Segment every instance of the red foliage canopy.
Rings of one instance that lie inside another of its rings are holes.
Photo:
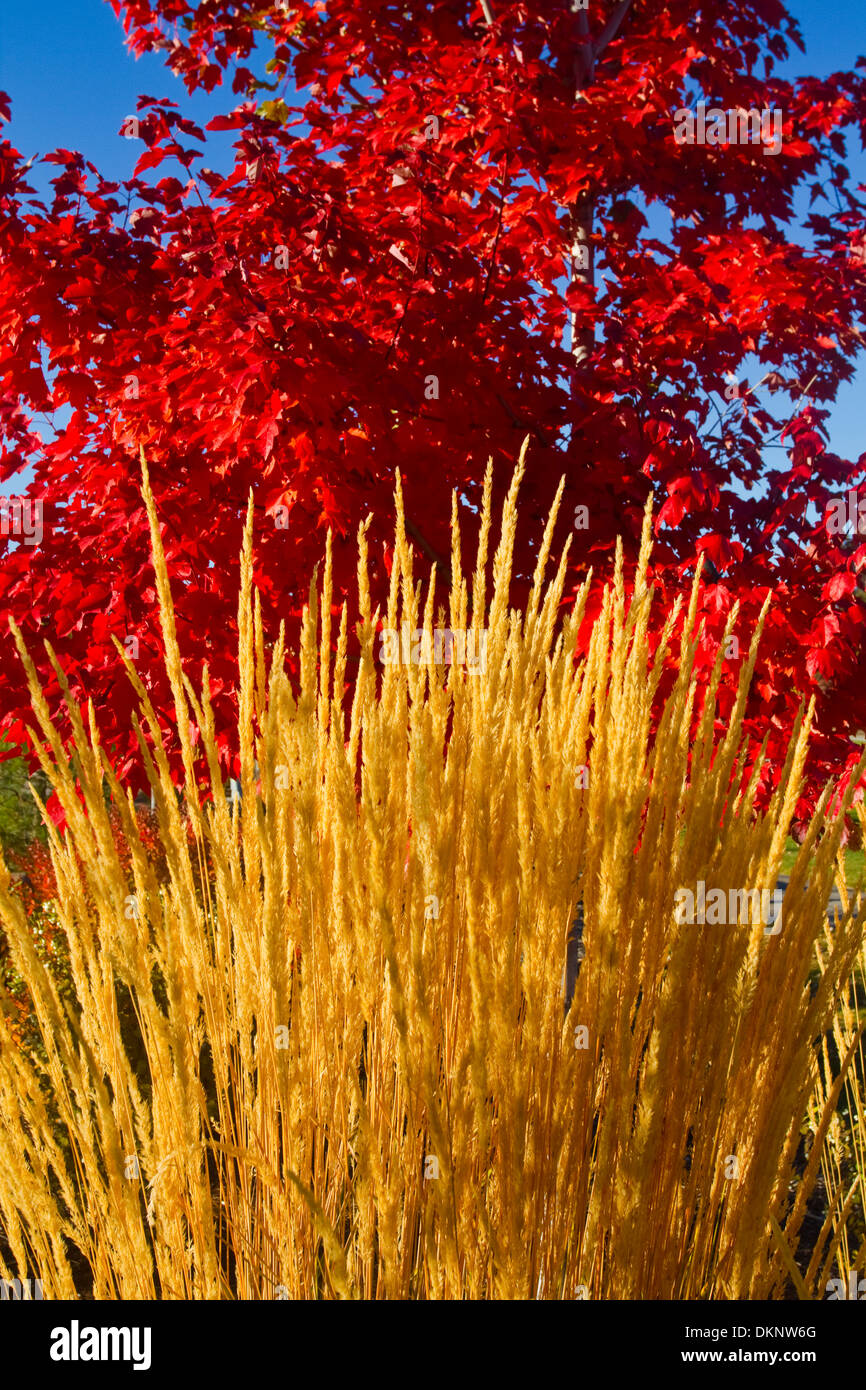
[[[567,485],[559,541],[575,518],[571,580],[608,572],[617,533],[633,554],[648,493],[656,498],[655,576],[669,600],[708,557],[702,667],[709,669],[732,602],[741,602],[741,651],[769,587],[775,595],[749,714],[777,757],[801,691],[818,690],[820,730],[811,771],[818,780],[850,759],[850,734],[866,723],[866,699],[855,669],[864,631],[857,577],[866,549],[826,524],[827,501],[854,486],[864,465],[830,453],[821,408],[852,375],[866,298],[866,208],[845,170],[846,136],[866,125],[866,79],[857,72],[788,83],[775,70],[800,35],[780,0],[593,0],[588,10],[565,0],[364,0],[295,3],[164,0],[110,0],[136,53],[159,48],[190,90],[230,82],[238,104],[207,127],[236,132],[234,168],[227,178],[207,168],[205,134],[169,100],[139,99],[140,157],[126,184],[107,183],[79,154],[57,149],[51,206],[35,197],[19,152],[0,142],[0,462],[4,481],[33,463],[27,495],[44,503],[42,544],[7,548],[0,567],[0,609],[15,615],[34,654],[44,634],[97,707],[107,743],[132,767],[128,714],[134,701],[109,639],[127,644],[159,710],[168,711],[137,456],[145,445],[177,604],[180,641],[195,677],[206,659],[230,762],[238,550],[249,489],[258,509],[256,576],[267,624],[298,614],[328,526],[334,531],[336,596],[353,595],[356,525],[370,511],[372,551],[381,578],[388,568],[395,470],[402,470],[410,534],[427,557],[447,556],[451,489],[460,495],[468,540],[488,456],[503,489],[524,436],[531,435],[518,571],[531,574],[538,526],[564,473]],[[782,112],[782,149],[747,143],[678,144],[674,113],[702,98],[724,110]],[[18,665],[9,652],[0,666],[0,710],[15,735],[26,712]],[[50,443],[41,441],[33,417],[68,404],[72,418]],[[761,364],[761,393],[728,385],[751,359]]]

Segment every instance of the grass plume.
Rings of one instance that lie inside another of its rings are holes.
[[[758,767],[745,768],[742,720],[760,632],[741,673],[738,702],[723,737],[713,727],[722,656],[700,708],[694,674],[700,588],[667,618],[660,643],[650,642],[649,512],[634,584],[627,585],[622,552],[581,660],[573,657],[590,588],[562,618],[567,553],[551,563],[554,504],[525,613],[508,604],[521,459],[495,537],[487,472],[475,575],[464,578],[455,503],[448,626],[486,636],[486,670],[430,662],[381,664],[378,627],[432,633],[446,618],[436,607],[435,574],[416,580],[398,488],[396,546],[386,613],[372,607],[364,527],[359,531],[358,670],[347,691],[348,610],[332,643],[330,547],[304,616],[297,687],[283,670],[284,634],[267,650],[252,581],[253,511],[251,502],[241,563],[239,725],[242,799],[225,803],[207,684],[195,692],[184,676],[154,504],[144,468],[144,485],[185,781],[178,798],[155,713],[131,662],[125,662],[141,703],[138,736],[156,804],[166,869],[157,877],[136,829],[131,795],[117,783],[91,711],[73,706],[75,779],[18,632],[45,767],[67,815],[67,833],[49,832],[73,991],[65,1000],[37,949],[5,866],[0,868],[0,919],[14,963],[27,985],[42,1047],[29,1053],[15,1043],[8,1009],[0,1011],[0,1231],[8,1253],[0,1272],[39,1275],[47,1297],[74,1297],[82,1266],[95,1298],[761,1298],[782,1296],[838,1097],[831,1080],[816,1117],[817,1158],[797,1172],[799,1134],[822,1073],[822,1044],[854,971],[863,933],[850,910],[826,937],[822,925],[848,799],[831,818],[824,797],[793,875],[778,936],[758,925],[691,925],[677,920],[676,889],[701,881],[758,890],[774,887],[800,785],[812,710],[803,711],[771,806],[755,810]],[[568,1010],[562,993],[568,935],[578,897],[584,902],[586,954]],[[103,790],[106,778],[123,822],[132,875],[119,858]],[[838,1042],[850,1068],[859,1034],[855,1007]],[[826,1274],[827,1239],[800,1288],[811,1295]],[[676,675],[653,733],[661,680],[673,660]],[[834,1197],[835,1247],[844,1245],[843,1202]],[[822,955],[818,988],[809,988],[818,944]],[[202,796],[202,754],[214,796]]]

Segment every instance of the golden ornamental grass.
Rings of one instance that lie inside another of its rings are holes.
[[[813,1150],[813,1162],[819,1162],[827,1200],[827,1215],[806,1271],[807,1284],[817,1280],[818,1287],[836,1299],[861,1298],[866,1294],[866,1236],[863,1229],[866,1210],[866,1051],[863,1040],[864,1004],[866,997],[866,942],[864,938],[853,972],[839,999],[830,1034],[822,1040],[820,1073],[809,1107],[809,1131],[820,1140]],[[832,931],[828,927],[817,954],[822,971],[832,947]],[[866,812],[861,804],[856,809],[861,826],[866,830]]]
[[[344,607],[334,651],[331,631],[330,543],[320,593],[314,578],[300,642],[300,679],[296,690],[284,671],[284,635],[267,651],[252,583],[252,501],[241,555],[239,729],[242,801],[227,806],[206,684],[196,693],[184,676],[147,468],[143,470],[169,673],[186,776],[179,803],[156,718],[133,667],[125,662],[142,704],[136,727],[155,796],[169,878],[161,885],[137,835],[130,793],[121,789],[102,748],[93,714],[72,704],[76,780],[19,636],[45,763],[68,817],[67,834],[49,830],[75,1002],[66,1006],[0,865],[0,917],[16,967],[28,985],[45,1056],[17,1048],[0,1013],[0,1274],[42,1277],[46,1298],[75,1297],[84,1271],[95,1298],[776,1298],[795,1275],[802,1294],[817,1289],[826,1262],[819,1258],[808,1290],[793,1260],[824,1139],[799,1178],[794,1159],[810,1103],[816,1128],[830,1126],[838,1097],[832,1078],[817,1103],[823,1038],[846,994],[862,933],[850,912],[824,937],[825,905],[843,826],[824,797],[794,872],[781,929],[679,923],[676,890],[700,881],[745,889],[773,888],[802,777],[811,709],[795,728],[779,788],[764,815],[753,809],[758,768],[746,776],[741,722],[759,634],[756,633],[729,728],[721,740],[713,732],[721,658],[699,709],[694,674],[698,582],[686,612],[672,611],[652,658],[648,642],[650,519],[648,512],[635,583],[627,588],[621,551],[584,658],[573,659],[589,588],[562,618],[566,555],[545,583],[557,504],[554,503],[525,613],[508,608],[522,457],[504,508],[489,581],[491,478],[488,471],[471,602],[462,567],[455,501],[448,615],[437,613],[434,578],[415,580],[397,491],[397,543],[386,615],[371,611],[364,526],[359,533],[358,673],[345,699],[349,617]],[[381,665],[376,626],[488,630],[485,672],[433,663]],[[567,938],[581,896],[585,911],[586,954],[567,1015],[562,1001]],[[105,778],[122,813],[135,883],[127,881],[107,818]],[[670,647],[678,672],[655,734],[650,717]],[[207,755],[213,800],[202,797],[194,725]],[[808,979],[821,942],[821,978],[814,994]]]

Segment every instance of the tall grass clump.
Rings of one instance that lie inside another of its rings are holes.
[[[809,1132],[812,1139],[811,1163],[819,1165],[825,1195],[826,1214],[811,1251],[806,1276],[808,1286],[814,1282],[832,1298],[863,1298],[866,1294],[866,1050],[863,1038],[863,1025],[866,1020],[866,942],[864,938],[853,971],[840,996],[829,1035],[823,1039],[819,1077],[810,1103]],[[832,946],[833,929],[828,926],[818,950],[819,969],[823,970]],[[860,824],[866,829],[866,812],[861,804],[856,808]]]
[[[545,532],[525,613],[508,606],[521,460],[504,507],[491,570],[491,478],[488,472],[470,601],[454,507],[450,608],[437,612],[435,578],[416,582],[398,489],[395,555],[386,613],[371,607],[365,525],[359,530],[357,672],[348,682],[348,610],[332,634],[330,549],[303,616],[297,684],[285,674],[283,632],[269,651],[252,582],[252,501],[243,545],[239,613],[240,801],[226,804],[206,678],[197,692],[184,676],[153,498],[143,475],[184,780],[178,797],[156,715],[131,663],[125,662],[141,703],[138,737],[156,802],[163,866],[157,875],[89,710],[78,709],[55,662],[74,724],[74,747],[63,747],[18,632],[45,769],[67,815],[66,833],[48,830],[73,990],[66,999],[38,952],[5,867],[0,868],[0,915],[14,963],[29,992],[40,1048],[20,1048],[0,1015],[0,1269],[42,1277],[46,1297],[148,1298],[779,1298],[795,1276],[799,1233],[819,1163],[798,1164],[801,1133],[821,1070],[822,1043],[852,974],[862,935],[850,910],[824,940],[824,910],[850,793],[833,816],[820,804],[794,874],[777,935],[758,925],[680,923],[676,890],[698,883],[758,891],[774,887],[805,764],[811,709],[798,720],[778,787],[763,812],[754,805],[762,765],[746,760],[742,718],[759,639],[756,632],[724,736],[713,729],[722,654],[703,699],[694,673],[700,588],[651,638],[650,513],[635,575],[627,585],[622,553],[579,661],[574,655],[590,588],[563,617],[566,553],[546,580],[558,497]],[[435,625],[487,634],[485,671],[433,662],[381,664],[378,629],[423,629],[429,658]],[[568,1006],[563,985],[570,923],[583,901],[585,956]],[[107,780],[129,851],[122,861],[103,788]],[[837,1099],[832,1086],[816,1123],[828,1125]],[[821,942],[821,980],[809,986]]]

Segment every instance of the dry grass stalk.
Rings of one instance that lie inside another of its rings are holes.
[[[242,801],[230,811],[222,794],[207,686],[196,694],[184,678],[153,501],[144,471],[167,654],[186,772],[183,800],[200,852],[192,855],[152,707],[127,660],[142,706],[140,733],[168,857],[169,883],[160,887],[137,837],[132,810],[101,748],[92,710],[75,714],[81,804],[32,666],[18,637],[49,772],[68,816],[67,836],[50,835],[77,1003],[67,1010],[34,945],[5,868],[0,871],[0,912],[15,960],[31,991],[46,1059],[22,1054],[0,1016],[0,1219],[16,1270],[40,1275],[47,1297],[73,1297],[72,1246],[85,1258],[97,1298],[669,1298],[778,1296],[786,1279],[811,1172],[792,1210],[788,1197],[800,1125],[818,1074],[819,1048],[860,949],[860,930],[849,914],[824,945],[822,981],[813,998],[807,985],[843,822],[820,806],[802,862],[823,825],[807,893],[795,868],[782,931],[676,922],[676,889],[704,883],[746,889],[773,888],[800,784],[811,711],[798,722],[780,786],[765,815],[752,808],[757,771],[745,778],[740,729],[759,633],[741,678],[738,705],[723,740],[713,736],[713,711],[722,658],[701,713],[692,676],[699,596],[669,617],[661,646],[650,656],[649,514],[634,587],[627,592],[621,555],[583,660],[572,657],[588,590],[561,621],[566,555],[546,585],[555,503],[525,614],[507,607],[522,459],[504,509],[487,600],[491,481],[488,474],[470,617],[455,511],[449,627],[487,626],[486,673],[435,663],[380,666],[362,526],[359,536],[360,663],[349,701],[344,700],[349,625],[345,607],[332,660],[330,557],[304,617],[299,689],[284,675],[282,632],[268,664],[252,582],[252,502],[241,561],[239,726]],[[436,624],[434,579],[416,583],[398,491],[396,548],[386,625],[431,631]],[[567,938],[577,896],[585,902],[587,953],[567,1017],[561,988]],[[134,863],[134,900],[116,857],[103,794],[104,776],[123,815]],[[676,680],[653,738],[652,706],[680,618]],[[191,729],[198,725],[215,795],[203,804]],[[195,894],[205,850],[213,865],[212,893]],[[132,998],[138,1038],[121,1026],[120,997]]]
[[[828,1199],[825,1217],[812,1251],[807,1276],[823,1296],[844,1299],[866,1297],[866,1122],[866,1052],[863,1038],[866,1016],[866,945],[864,941],[836,1008],[831,1033],[822,1043],[820,1072],[809,1109],[809,1134],[820,1138],[815,1158],[819,1165]],[[823,972],[833,947],[833,929],[828,925],[818,949],[819,968]],[[837,880],[844,907],[849,906],[844,859],[839,856]],[[866,811],[861,803],[856,809],[861,826],[866,827]],[[826,1143],[820,1144],[821,1132],[826,1131]]]

